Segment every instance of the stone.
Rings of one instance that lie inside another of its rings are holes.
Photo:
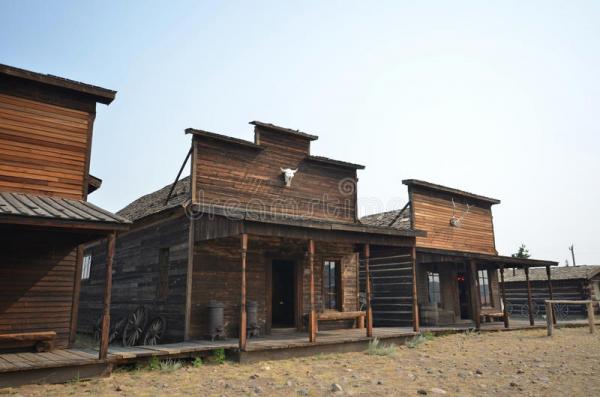
[[[257,387],[254,388],[254,393],[257,394],[262,394],[263,391],[262,388],[257,386]]]
[[[334,392],[342,392],[343,390],[343,389],[340,384],[335,383],[331,385],[331,391]]]
[[[433,388],[429,390],[434,394],[443,395],[447,394],[447,393],[444,389],[438,388]]]
[[[289,379],[286,383],[286,384],[288,387],[292,387],[293,386],[293,382],[290,380]]]
[[[383,381],[382,380],[378,380],[377,383],[379,385],[383,385]]]
[[[481,375],[484,373],[479,369],[478,368],[475,372],[476,374]]]
[[[250,376],[250,379],[256,379],[260,376],[258,374],[254,374]]]
[[[422,389],[418,389],[417,392],[420,395],[426,395],[428,394],[426,390]]]
[[[302,396],[308,396],[309,394],[309,393],[308,389],[304,388],[297,390],[297,394],[298,394]]]

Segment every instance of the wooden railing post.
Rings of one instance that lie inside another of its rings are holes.
[[[476,330],[480,330],[481,326],[481,308],[479,291],[478,284],[477,263],[473,260],[469,260],[469,280],[471,295],[471,299],[473,318],[475,325]]]
[[[550,266],[546,266],[546,270],[548,283],[548,287],[549,299],[553,301],[553,290],[551,276],[551,270]],[[556,324],[556,316],[554,312],[552,314],[553,323]],[[554,310],[554,306],[551,305],[552,310]]]
[[[505,328],[509,328],[509,316],[507,308],[506,296],[504,280],[504,266],[500,264],[500,271],[501,283],[500,287],[501,291],[501,297],[503,308],[504,326]]]
[[[99,353],[99,359],[103,360],[107,358],[109,345],[110,312],[112,283],[112,271],[115,248],[116,232],[110,232],[107,237],[107,251],[105,271],[104,298],[103,296],[103,310],[101,330],[101,339]]]
[[[246,350],[247,340],[247,324],[246,301],[246,266],[247,252],[248,236],[245,232],[241,236],[241,293],[240,312],[239,349],[243,351]]]
[[[310,239],[308,246],[309,265],[310,273],[310,301],[309,324],[309,342],[315,342],[316,340],[317,327],[316,320],[316,313],[314,277],[314,261],[315,247],[314,240]]]
[[[593,301],[589,301],[587,304],[588,317],[588,321],[590,329],[590,333],[594,333],[595,331],[595,321],[594,308]]]
[[[534,323],[533,303],[532,298],[531,285],[529,275],[529,267],[525,265],[524,270],[526,278],[526,282],[528,301],[528,308],[530,325],[534,327],[535,321]]]
[[[554,321],[553,320],[553,306],[551,301],[546,301],[545,304],[546,310],[547,316],[546,314],[547,328],[547,335],[552,337]]]
[[[366,295],[366,306],[367,304],[366,313],[366,323],[367,321],[366,333],[367,337],[372,337],[373,331],[373,324],[371,302],[371,291],[370,272],[369,268],[370,250],[370,246],[368,243],[364,245],[364,259],[365,263]]]
[[[416,248],[414,245],[411,250],[412,272],[412,302],[413,328],[414,332],[419,332],[420,328],[419,317],[418,296],[417,289],[417,269],[416,252]]]

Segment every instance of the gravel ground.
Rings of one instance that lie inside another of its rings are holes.
[[[131,370],[119,369],[109,378],[55,385],[36,385],[0,390],[0,394],[28,396],[155,396],[159,395],[180,396],[310,396],[333,395],[378,396],[451,396],[455,395],[466,396],[600,396],[600,333],[590,335],[586,328],[556,329],[552,338],[545,337],[545,330],[535,330],[478,334],[472,333],[451,335],[424,340],[415,347],[401,346],[394,348],[377,350],[381,355],[362,353],[335,354],[243,365],[227,362],[223,364],[203,364],[195,367],[189,363],[166,365],[161,369],[140,368]]]

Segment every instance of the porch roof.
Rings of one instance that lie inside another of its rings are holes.
[[[373,226],[357,223],[318,219],[279,213],[272,213],[211,205],[194,204],[193,213],[201,223],[200,239],[206,240],[210,239],[230,236],[242,233],[271,235],[294,238],[308,238],[332,240],[342,239],[346,241],[366,242],[395,245],[406,245],[407,239],[426,235],[424,231],[414,230],[401,230],[388,227]],[[216,218],[220,221],[220,225],[209,223]]]
[[[500,266],[521,268],[532,267],[558,266],[558,262],[545,260],[517,258],[509,256],[505,256],[479,253],[423,248],[417,247],[417,254],[420,259],[419,263],[432,263],[437,261],[446,262],[461,260],[472,259],[480,263],[492,264]]]

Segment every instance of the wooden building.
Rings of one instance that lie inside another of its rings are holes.
[[[552,267],[551,276],[553,288],[553,298],[561,300],[589,300],[600,301],[600,266],[593,266],[584,265],[580,266],[568,266]],[[508,310],[513,316],[528,316],[527,297],[527,280],[523,271],[518,269],[513,272],[512,270],[506,272],[505,279],[505,287]],[[547,276],[543,269],[532,269],[529,276],[534,305],[534,314],[538,316],[545,316],[545,307],[544,300],[550,299],[547,284]],[[561,320],[585,315],[585,305],[557,305],[555,307],[557,317]]]
[[[0,233],[2,244],[0,252],[0,353],[10,350],[35,348],[39,350],[68,347],[74,342],[76,328],[82,260],[80,244],[108,236],[114,240],[115,231],[126,229],[128,221],[88,202],[88,194],[99,187],[101,181],[89,174],[92,135],[97,103],[110,104],[116,95],[114,91],[53,76],[36,73],[0,64]],[[107,314],[110,288],[103,288],[104,308]]]
[[[411,179],[402,182],[408,187],[409,201],[403,209],[368,216],[361,219],[364,224],[383,227],[392,227],[398,230],[423,230],[427,235],[416,237],[416,265],[413,273],[411,268],[410,257],[386,248],[373,255],[371,259],[373,289],[372,298],[375,326],[395,326],[412,324],[413,317],[418,317],[421,324],[435,326],[465,323],[473,323],[479,328],[481,320],[504,319],[507,327],[508,320],[502,300],[499,278],[503,276],[504,268],[518,267],[528,271],[529,267],[547,267],[557,265],[557,262],[499,256],[495,246],[492,206],[500,203],[499,200],[418,180]],[[374,273],[376,265],[381,270],[379,274]],[[418,307],[419,315],[415,316],[414,307]]]
[[[245,348],[247,332],[269,335],[273,329],[308,330],[309,340],[315,340],[318,327],[338,327],[361,326],[366,318],[366,333],[371,333],[368,290],[361,308],[358,280],[359,254],[368,259],[370,251],[388,247],[410,256],[416,237],[426,234],[407,229],[363,225],[357,219],[357,171],[364,166],[313,155],[309,149],[318,136],[255,121],[253,142],[195,129],[185,130],[192,138],[191,147],[182,169],[190,158],[191,175],[137,200],[118,213],[134,222],[130,230],[117,239],[113,288],[113,318],[123,318],[143,304],[148,318],[166,322],[166,329],[159,341],[205,338],[219,333],[208,327],[209,307],[222,305],[224,313],[222,336],[239,337],[241,350]],[[104,245],[92,245],[85,251],[91,262],[90,278],[83,283],[80,322],[81,332],[92,330],[100,312],[101,276],[104,272]],[[126,329],[122,338],[127,343],[144,343],[128,338]]]

